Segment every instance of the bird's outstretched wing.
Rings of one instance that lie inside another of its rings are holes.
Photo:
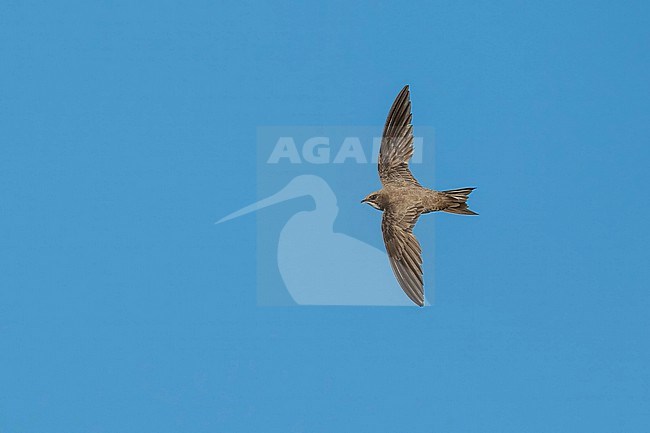
[[[407,85],[399,93],[390,110],[384,127],[378,162],[379,177],[383,185],[413,184],[419,185],[408,168],[408,162],[413,153],[413,129],[411,123],[412,118],[409,86]]]
[[[420,306],[424,306],[424,293],[421,248],[419,243],[413,234],[412,229],[423,209],[417,206],[413,206],[404,210],[384,210],[382,221],[382,233],[392,269],[402,289],[413,302]]]

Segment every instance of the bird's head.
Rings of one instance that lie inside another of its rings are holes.
[[[379,210],[385,210],[384,202],[385,204],[385,197],[382,190],[371,193],[362,200],[361,203],[366,203]]]

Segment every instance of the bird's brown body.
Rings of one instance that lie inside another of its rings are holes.
[[[412,231],[420,215],[436,211],[443,211],[456,214],[477,215],[467,207],[466,200],[474,188],[438,191],[422,187],[413,176],[408,167],[408,162],[413,152],[412,119],[409,87],[405,86],[397,97],[390,110],[384,129],[378,162],[379,176],[384,188],[370,194],[362,201],[384,212],[382,219],[382,231],[391,266],[400,285],[409,298],[419,306],[424,306],[424,288],[422,267],[421,248]]]
[[[460,192],[456,197],[450,194],[455,191],[438,191],[422,187],[418,185],[413,185],[395,186],[389,185],[378,191],[382,205],[381,210],[396,210],[416,206],[421,210],[421,214],[438,211],[445,211],[453,213],[475,214],[467,208]],[[467,194],[473,189],[468,188],[461,190],[454,190],[459,191],[469,190]]]

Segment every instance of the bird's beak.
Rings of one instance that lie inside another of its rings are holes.
[[[253,204],[247,206],[224,217],[215,223],[218,224],[230,220],[275,204],[304,195],[305,194],[298,194],[290,188],[284,187],[283,189],[276,193]]]
[[[361,203],[366,203],[368,201],[365,197],[362,201],[361,199]]]

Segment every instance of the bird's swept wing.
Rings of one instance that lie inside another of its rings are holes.
[[[407,85],[399,93],[390,110],[384,127],[378,163],[379,176],[382,184],[412,184],[419,185],[408,168],[408,162],[413,153],[413,129],[411,123],[412,118],[409,86]]]
[[[424,306],[424,293],[421,248],[419,243],[411,231],[422,211],[420,207],[414,206],[403,210],[387,210],[383,213],[382,224],[382,233],[392,269],[402,289],[413,302],[420,306]]]

